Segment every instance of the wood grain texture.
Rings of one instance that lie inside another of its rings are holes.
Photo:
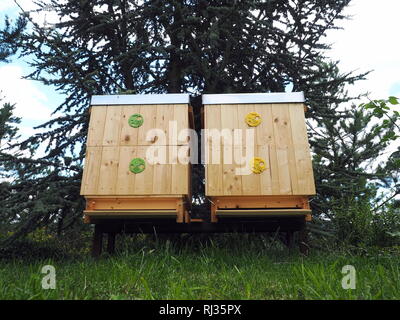
[[[96,194],[98,185],[100,169],[101,160],[102,152],[102,147],[88,146],[86,151],[86,155],[82,180],[80,193],[83,195],[90,194]]]
[[[136,105],[133,106],[121,106],[122,111],[121,120],[121,130],[119,139],[120,143],[119,142],[120,146],[131,146],[138,145],[142,144],[138,142],[138,135],[139,129],[137,128],[132,128],[129,124],[129,119],[132,115],[140,113],[140,106]]]
[[[188,148],[188,142],[187,135],[181,135],[182,140],[172,140],[176,144],[169,146],[170,122],[175,122],[175,129],[178,138],[179,131],[189,127],[188,105],[125,105],[99,106],[92,109],[89,126],[87,149],[81,188],[81,194],[89,196],[161,196],[185,195],[189,194],[189,165],[187,160]],[[129,171],[129,164],[131,160],[138,157],[146,160],[146,168],[142,173],[136,174]],[[140,113],[144,119],[143,125],[138,128],[131,127],[128,122],[130,116],[136,113]],[[151,129],[160,129],[152,133],[160,133],[160,136],[147,135]],[[181,157],[184,161],[183,163],[178,161]],[[171,162],[170,156],[174,157]]]
[[[106,146],[102,148],[101,159],[97,192],[97,193],[101,195],[115,194],[116,189],[117,177],[119,161],[119,147],[106,147]]]
[[[304,105],[300,103],[294,104],[259,104],[237,105],[205,105],[205,129],[229,130],[238,129],[243,129],[242,146],[236,150],[242,150],[243,156],[250,149],[254,150],[253,156],[263,158],[267,164],[267,170],[259,174],[252,173],[248,175],[235,176],[234,171],[241,166],[223,163],[218,164],[212,163],[206,165],[206,195],[213,196],[242,195],[310,195],[315,194],[315,188],[304,114]],[[248,112],[258,112],[263,120],[258,127],[249,127],[244,120]],[[225,157],[230,152],[222,139],[217,146],[208,144],[207,149],[208,153],[216,152]],[[246,130],[254,130],[254,148],[248,145],[245,136]],[[210,138],[206,142],[210,142]]]
[[[106,120],[105,121],[104,132],[102,146],[118,146],[119,142],[121,123],[121,115],[122,111],[121,108],[113,106],[107,106]]]
[[[105,123],[106,119],[107,107],[92,107],[91,109],[89,125],[88,131],[87,144],[88,147],[97,146],[103,146],[103,139]]]

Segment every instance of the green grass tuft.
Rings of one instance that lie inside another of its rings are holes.
[[[278,242],[260,235],[244,234],[246,235],[227,235],[203,236],[187,235],[168,237],[156,237],[140,235],[133,237],[119,238],[117,243],[118,253],[113,256],[104,255],[98,259],[92,259],[83,248],[79,254],[61,254],[47,258],[42,256],[28,259],[12,257],[0,261],[0,299],[109,299],[113,300],[128,299],[400,299],[400,257],[398,252],[387,252],[377,251],[370,254],[356,255],[347,252],[333,251],[312,251],[310,256],[304,257],[296,250],[290,251]],[[356,270],[356,290],[344,290],[340,284],[343,276],[341,272],[343,265],[353,265]],[[41,286],[42,277],[41,268],[50,264],[56,268],[56,290],[44,290]]]

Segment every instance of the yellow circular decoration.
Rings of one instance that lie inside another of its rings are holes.
[[[265,160],[260,157],[254,157],[251,162],[251,168],[253,173],[258,174],[259,174],[266,170],[266,164]]]
[[[262,121],[260,114],[256,112],[251,112],[246,115],[245,120],[248,125],[252,127],[255,127],[259,125]]]

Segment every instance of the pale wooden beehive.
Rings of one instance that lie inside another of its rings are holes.
[[[214,146],[207,139],[205,148],[209,155],[215,151],[221,155],[221,162],[216,164],[206,164],[206,196],[278,196],[311,195],[315,194],[315,189],[310,150],[307,134],[304,111],[304,93],[299,93],[233,94],[203,95],[205,129],[243,129],[254,130],[254,156],[262,158],[265,162],[266,170],[258,174],[252,172],[247,175],[238,175],[236,169],[244,165],[235,163],[224,164],[222,160],[226,152],[232,152],[232,147],[222,139]],[[252,127],[247,124],[245,120],[247,115],[252,112],[260,114],[261,122],[258,126]],[[247,147],[244,141],[241,145],[235,145],[233,149],[238,149],[244,155]]]
[[[177,127],[175,128],[178,133],[183,129],[189,128],[189,94],[162,94],[158,95],[121,95],[93,96],[91,104],[91,110],[87,141],[87,148],[80,194],[88,198],[97,197],[120,197],[149,195],[158,196],[184,196],[189,194],[189,164],[183,164],[170,158],[170,153],[179,147],[188,144],[188,139],[170,139],[171,135],[169,121],[176,121]],[[146,159],[147,148],[156,146],[160,148],[165,146],[167,163],[154,163],[150,164],[146,161],[145,171],[136,174],[129,170],[130,161],[135,158]],[[139,114],[143,117],[143,124],[137,128],[130,126],[128,122],[130,115]],[[156,135],[145,139],[150,129],[158,129],[163,131],[168,139],[164,140]]]

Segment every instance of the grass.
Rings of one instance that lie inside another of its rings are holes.
[[[67,255],[51,254],[47,250],[44,256],[7,258],[0,261],[0,299],[198,299],[400,299],[400,255],[393,253],[384,253],[377,251],[371,254],[358,255],[335,251],[314,251],[307,257],[302,256],[297,250],[290,251],[275,241],[260,235],[218,235],[210,237],[185,235],[177,238],[157,238],[141,235],[131,238],[121,239],[116,243],[120,251],[114,256],[104,255],[97,260],[89,257],[87,247],[83,247],[80,253]],[[41,286],[42,276],[41,270],[44,265],[53,265],[56,270],[56,289],[43,290]],[[341,285],[343,275],[341,271],[344,265],[353,265],[356,270],[356,290],[344,290]]]

